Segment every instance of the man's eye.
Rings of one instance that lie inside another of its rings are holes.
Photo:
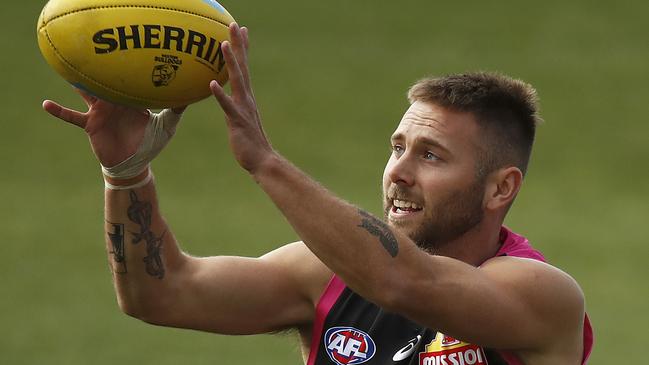
[[[404,148],[400,145],[392,145],[392,151],[396,154],[401,154],[404,150]]]
[[[439,157],[433,153],[429,151],[427,151],[424,156],[426,160],[439,160]]]

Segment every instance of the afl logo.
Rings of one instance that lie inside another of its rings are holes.
[[[324,337],[325,350],[332,361],[339,365],[361,364],[370,360],[374,355],[376,351],[376,347],[374,342],[368,334],[353,327],[332,327],[327,330]]]

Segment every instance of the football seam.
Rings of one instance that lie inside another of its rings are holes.
[[[44,19],[39,30],[46,26],[49,23],[57,19],[71,14],[92,10],[104,9],[125,8],[154,9],[173,11],[192,15],[211,20],[227,27],[230,25],[218,19],[211,17],[198,13],[186,10],[179,9],[167,7],[163,7],[147,5],[113,5],[111,6],[100,6],[90,7],[79,9],[69,11],[55,16],[49,19]]]
[[[129,98],[134,99],[145,102],[152,102],[165,103],[171,100],[166,100],[150,98],[151,99],[136,96],[125,93],[96,80],[82,72],[71,63],[59,52],[57,48],[52,41],[47,30],[44,30],[47,39],[50,46],[60,60],[64,62],[66,66],[74,70],[77,74],[99,86],[104,88],[119,95]],[[184,99],[183,102],[185,101],[190,102],[193,98],[191,99]]]

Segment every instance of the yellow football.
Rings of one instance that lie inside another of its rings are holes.
[[[42,10],[37,27],[39,47],[45,59],[62,77],[75,86],[98,97],[120,104],[150,108],[165,108],[191,104],[210,95],[209,81],[216,79],[221,85],[228,80],[220,42],[228,39],[228,25],[235,20],[216,0],[50,0]]]

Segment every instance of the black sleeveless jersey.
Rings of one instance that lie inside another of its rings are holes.
[[[447,336],[440,332],[415,323],[397,314],[387,312],[354,292],[343,283],[341,279],[334,275],[319,301],[313,326],[312,339],[307,365],[349,365],[353,364],[386,365],[522,365],[521,361],[511,352],[484,348]],[[500,231],[503,244],[496,256],[508,255],[545,261],[544,257],[530,246],[528,240],[504,228]],[[593,334],[587,317],[585,317],[584,328],[584,352],[583,363],[584,365],[592,348]]]
[[[344,287],[322,323],[321,335],[317,344],[313,342],[308,365],[380,364],[417,365],[509,365],[499,353],[457,340],[436,331],[428,329],[397,314],[387,312],[363,298],[344,285],[338,278],[334,277],[328,289],[330,293]]]

